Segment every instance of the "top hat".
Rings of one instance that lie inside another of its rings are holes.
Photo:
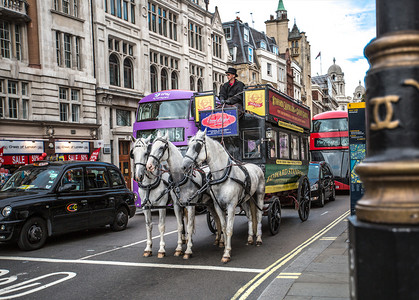
[[[237,70],[234,68],[230,67],[225,73],[227,74],[231,74],[235,75],[235,77],[239,76],[237,74]]]

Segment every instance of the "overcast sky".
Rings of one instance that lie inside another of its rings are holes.
[[[300,31],[304,31],[311,45],[312,67],[312,76],[326,74],[328,69],[333,63],[333,58],[336,58],[336,64],[340,66],[344,72],[346,87],[345,94],[352,97],[355,89],[359,84],[359,80],[365,86],[364,79],[369,66],[363,52],[366,45],[376,36],[375,21],[375,0],[283,0],[289,21],[289,28],[292,29],[295,21]],[[222,22],[233,21],[238,15],[243,22],[247,23],[258,31],[266,31],[265,23],[275,12],[278,6],[278,0],[209,0],[209,11],[214,12],[217,5]],[[321,51],[321,58],[314,59]]]

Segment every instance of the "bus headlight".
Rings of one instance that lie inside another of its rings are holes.
[[[11,212],[12,212],[12,210],[11,206],[7,206],[3,208],[2,213],[3,217],[7,217],[10,216]]]

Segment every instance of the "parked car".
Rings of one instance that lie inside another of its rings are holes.
[[[12,177],[6,182],[0,191],[0,242],[8,242],[17,241],[19,247],[23,250],[34,250],[42,247],[49,236],[101,226],[108,225],[115,231],[124,230],[127,226],[129,218],[134,216],[136,195],[127,189],[123,176],[117,167],[109,163],[82,161],[62,161],[52,162],[42,161],[32,164],[23,166],[13,173]]]
[[[323,161],[317,162],[310,162],[309,165],[308,178],[310,183],[311,189],[311,198],[313,202],[314,200],[318,206],[323,207],[325,203],[325,199],[332,201],[334,201],[336,196],[336,191],[335,187],[334,178],[331,167],[327,162]]]

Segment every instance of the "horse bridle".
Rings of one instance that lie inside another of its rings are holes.
[[[205,150],[205,157],[206,155],[205,161],[207,158],[207,151],[205,141],[204,139],[195,139],[196,143],[195,149],[194,149],[196,154],[195,158],[192,157],[186,154],[185,154],[184,158],[185,157],[189,159],[196,165],[197,163],[196,161],[203,147]]]
[[[161,157],[158,157],[154,155],[151,154],[151,147],[150,149],[150,153],[147,155],[152,158],[156,161],[157,161],[157,165],[160,165],[161,161],[161,159],[163,156],[165,152],[168,148],[168,144],[167,140],[159,138],[158,138],[153,142],[157,141],[161,141],[160,142],[164,143],[164,145],[163,150],[160,156]]]
[[[147,145],[146,156],[147,159],[146,158],[146,162],[148,158],[150,154],[152,145],[151,143]],[[140,162],[135,162],[134,160],[134,170],[136,170],[137,165],[144,166],[142,167],[146,168],[146,163]],[[130,154],[131,159],[135,160],[134,159],[133,149],[131,149]],[[143,147],[144,143],[143,145],[135,145],[134,148],[139,147]],[[141,178],[140,181],[142,180]]]

